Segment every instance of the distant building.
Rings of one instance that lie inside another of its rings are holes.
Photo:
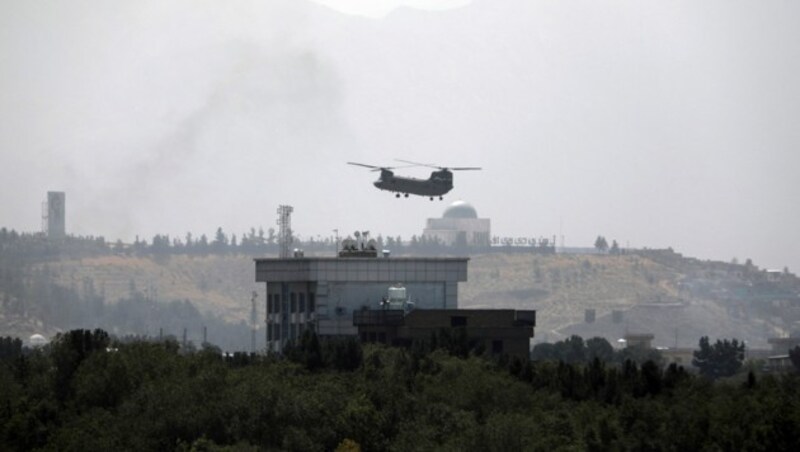
[[[51,191],[47,193],[47,200],[43,208],[43,224],[46,234],[49,239],[58,240],[62,239],[66,236],[65,221],[65,192],[55,192]]]
[[[391,286],[403,285],[410,300],[417,309],[456,309],[458,305],[458,282],[467,280],[467,258],[410,258],[378,257],[359,249],[351,252],[343,251],[339,257],[303,257],[301,253],[294,258],[269,258],[255,259],[256,281],[266,283],[266,337],[268,350],[280,351],[288,341],[298,339],[307,328],[322,336],[357,335],[357,328],[352,324],[353,312],[365,309],[380,309]]]
[[[360,339],[364,342],[376,342],[394,345],[407,345],[416,340],[421,341],[428,340],[440,330],[463,330],[472,347],[478,346],[493,355],[507,355],[527,359],[530,351],[530,340],[533,336],[536,318],[535,311],[502,309],[492,310],[419,309],[406,313],[402,310],[367,310],[353,312],[353,323],[357,328]]]
[[[772,347],[771,353],[774,355],[788,354],[790,350],[800,345],[800,337],[776,337],[772,338],[768,338],[768,342]]]
[[[473,206],[466,202],[458,200],[454,202],[445,209],[442,218],[429,218],[422,235],[427,239],[437,240],[442,243],[449,246],[490,246],[490,218],[479,218],[477,212]]]
[[[639,347],[647,349],[651,348],[652,341],[655,335],[646,333],[644,334],[627,334],[624,336],[626,347]]]

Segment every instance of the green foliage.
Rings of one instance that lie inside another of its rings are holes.
[[[739,343],[735,338],[731,341],[727,340],[717,340],[715,344],[711,345],[707,336],[703,336],[699,342],[699,350],[694,351],[692,364],[700,369],[701,374],[713,379],[730,376],[734,374],[741,368],[744,357],[744,353],[745,347],[744,343]]]
[[[175,450],[179,451],[258,450],[638,450],[797,450],[800,445],[800,376],[791,373],[780,377],[764,376],[748,385],[721,383],[695,377],[674,364],[664,369],[651,361],[640,365],[633,361],[618,364],[600,359],[597,353],[587,362],[491,360],[472,354],[462,358],[442,348],[427,352],[419,346],[405,349],[374,345],[362,347],[355,341],[322,341],[309,332],[296,345],[293,356],[223,355],[210,345],[195,352],[180,351],[173,341],[113,343],[103,331],[69,331],[45,349],[15,351],[0,362],[0,450]],[[569,346],[586,350],[605,347],[571,340]],[[69,391],[61,392],[58,383],[65,384]]]
[[[628,360],[638,363],[644,363],[650,360],[660,365],[663,360],[659,351],[655,349],[638,347],[628,347],[616,352],[606,339],[599,337],[591,338],[585,341],[580,336],[574,335],[569,338],[555,343],[541,343],[534,346],[530,358],[535,361],[561,361],[569,364],[590,363],[595,359],[605,362],[612,362],[623,363]]]

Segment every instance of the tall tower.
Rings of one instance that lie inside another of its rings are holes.
[[[251,353],[256,353],[256,335],[258,326],[257,319],[256,302],[258,294],[253,290],[251,300],[251,315],[250,319],[251,323]]]
[[[58,240],[62,239],[66,236],[65,223],[65,192],[59,192],[49,191],[47,194],[47,200],[43,207],[43,229],[49,239]]]
[[[288,205],[280,205],[277,212],[279,216],[277,222],[279,229],[278,239],[280,247],[279,258],[286,258],[290,257],[289,247],[292,241],[291,218],[291,214],[293,211],[293,207]]]

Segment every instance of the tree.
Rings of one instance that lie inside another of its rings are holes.
[[[712,379],[734,375],[741,368],[744,357],[745,344],[738,342],[735,338],[731,341],[727,340],[717,340],[715,344],[711,345],[707,336],[703,336],[699,342],[699,350],[694,351],[692,364],[700,369],[700,373]]]
[[[608,244],[606,239],[602,236],[598,236],[596,240],[594,245],[597,250],[603,252],[607,251],[608,249]]]
[[[800,346],[795,346],[795,347],[789,350],[789,357],[794,367],[797,372],[800,372]]]
[[[610,343],[605,338],[599,337],[594,337],[585,341],[586,351],[586,356],[587,360],[591,361],[596,358],[604,362],[609,362],[613,360],[614,356],[614,350]]]
[[[228,245],[228,239],[222,228],[219,226],[216,232],[214,241],[212,242],[212,246],[213,250],[217,253],[222,253],[227,249]]]
[[[618,244],[616,240],[613,240],[609,252],[614,255],[616,255],[620,254],[620,249]]]

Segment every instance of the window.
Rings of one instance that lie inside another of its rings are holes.
[[[309,303],[308,309],[311,313],[315,312],[315,295],[313,292],[308,294],[309,295],[308,300],[308,305]]]
[[[290,311],[291,313],[295,313],[297,312],[296,295],[293,291],[290,294]]]
[[[467,325],[467,318],[464,316],[451,316],[451,327],[463,327]]]
[[[304,313],[306,311],[305,294],[305,293],[300,292],[298,301],[299,307],[299,311],[300,313]]]

